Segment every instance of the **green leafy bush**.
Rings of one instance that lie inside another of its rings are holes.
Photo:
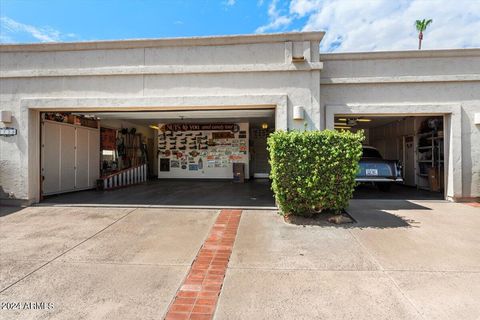
[[[361,157],[362,151],[363,132],[355,133],[344,131],[340,132],[329,130],[322,131],[277,131],[271,134],[268,139],[268,146],[271,168],[272,190],[283,215],[291,214],[309,216],[316,212],[327,209],[338,211],[346,207],[356,184],[355,179],[358,169],[358,163]]]

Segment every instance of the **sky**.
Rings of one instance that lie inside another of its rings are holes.
[[[417,19],[433,19],[432,23],[425,33],[422,49],[464,48],[480,47],[480,0],[200,0],[0,0],[0,43],[60,42],[200,36],[286,32],[299,31],[326,31],[321,44],[321,52],[385,51],[396,50],[417,50],[418,36],[414,24]]]

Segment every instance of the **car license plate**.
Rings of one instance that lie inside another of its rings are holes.
[[[378,176],[378,170],[376,169],[366,169],[366,175],[369,176]]]

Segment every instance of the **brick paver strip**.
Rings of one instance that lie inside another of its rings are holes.
[[[208,237],[199,251],[186,278],[179,289],[172,303],[169,308],[165,320],[178,319],[212,319],[216,306],[219,295],[221,291],[227,267],[239,225],[241,214],[241,210],[222,210],[212,228]]]
[[[480,207],[480,203],[478,202],[470,202],[468,203],[464,203],[466,204],[473,207]]]

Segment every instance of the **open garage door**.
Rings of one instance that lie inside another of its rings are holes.
[[[424,116],[407,115],[403,116],[376,116],[357,114],[335,114],[334,125],[335,130],[364,131],[366,139],[364,143],[364,153],[360,165],[360,171],[357,178],[359,185],[356,189],[354,197],[362,199],[444,199],[445,181],[445,142],[444,117],[440,115]]]
[[[274,207],[274,199],[270,188],[268,158],[266,147],[267,136],[275,129],[275,108],[270,108],[241,110],[210,110],[87,112],[50,112],[42,114],[42,125],[66,127],[82,133],[86,124],[90,124],[88,130],[98,133],[96,137],[85,135],[74,136],[72,142],[49,138],[50,131],[41,132],[46,150],[55,145],[60,150],[77,150],[74,157],[76,171],[86,167],[87,173],[74,176],[73,181],[84,183],[86,177],[91,180],[82,189],[92,189],[78,193],[75,187],[59,190],[45,188],[59,179],[58,173],[63,162],[50,162],[48,152],[42,154],[42,163],[50,163],[50,168],[42,174],[44,202],[53,203],[76,204],[188,206],[223,207]],[[97,156],[96,167],[92,166],[89,155]],[[74,143],[88,143],[80,148]]]

